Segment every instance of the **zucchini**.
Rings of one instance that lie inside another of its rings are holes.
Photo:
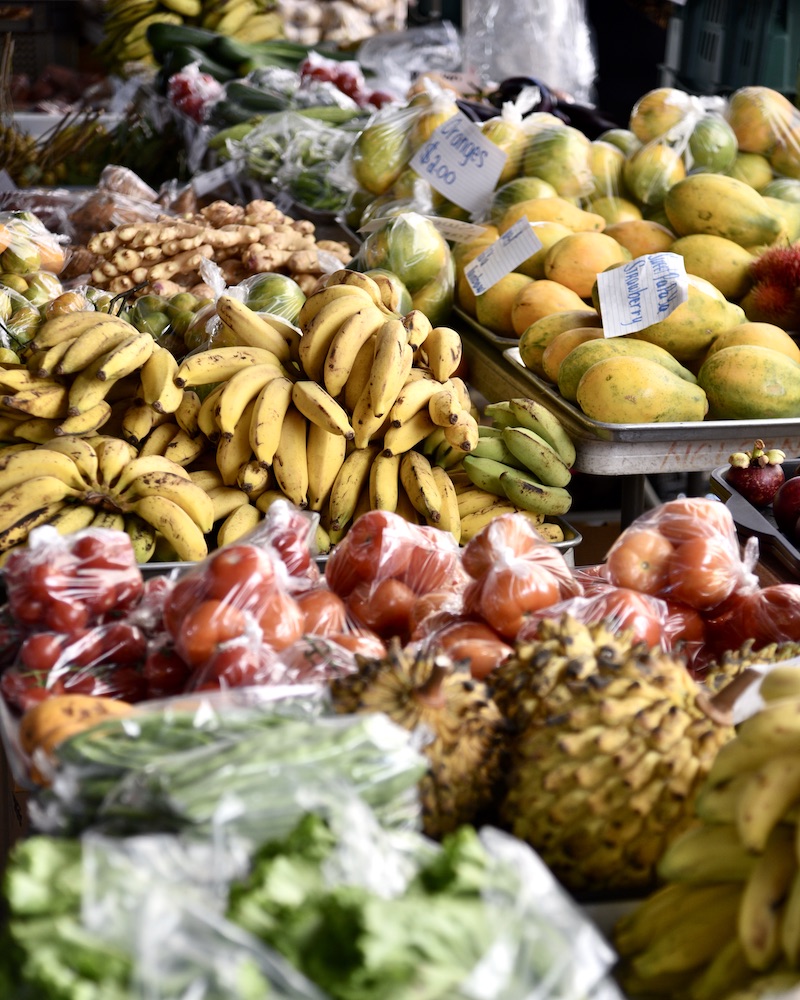
[[[197,63],[200,72],[208,74],[223,84],[236,78],[235,72],[213,60],[207,53],[191,45],[183,44],[176,46],[165,55],[163,62],[163,67],[168,77],[192,63]]]
[[[235,79],[226,86],[226,98],[234,102],[244,109],[254,112],[274,112],[288,110],[288,99],[269,93]]]
[[[204,52],[208,51],[219,36],[216,32],[184,24],[177,25],[160,22],[153,22],[147,27],[146,34],[147,40],[159,62],[168,55],[171,50],[179,46],[192,46]]]

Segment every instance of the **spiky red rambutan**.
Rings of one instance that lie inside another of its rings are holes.
[[[770,282],[761,282],[752,288],[749,298],[754,308],[762,315],[771,317],[770,321],[781,325],[779,318],[793,316],[796,308],[795,290],[784,285]]]
[[[800,286],[800,246],[796,245],[769,248],[759,255],[750,266],[750,274],[756,284],[766,282],[772,285],[781,285],[793,291]]]

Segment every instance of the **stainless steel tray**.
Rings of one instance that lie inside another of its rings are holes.
[[[454,304],[453,309],[454,315],[478,334],[484,340],[494,347],[503,350],[509,348],[515,348],[518,346],[519,338],[510,338],[501,336],[481,324],[473,317],[458,306]]]
[[[537,376],[523,364],[518,348],[503,350],[503,358],[529,389],[532,398],[539,398],[557,415],[575,442],[578,453],[575,470],[587,473],[613,475],[708,471],[724,464],[732,452],[750,449],[755,438],[762,438],[772,447],[781,449],[787,454],[800,454],[800,418],[749,420],[716,420],[638,424],[611,424],[590,419],[578,407],[564,399],[555,387]]]
[[[710,490],[725,503],[731,514],[740,537],[754,537],[758,539],[761,552],[771,556],[794,574],[800,577],[800,550],[777,527],[771,508],[758,509],[724,479],[724,474],[730,466],[726,465],[712,471],[710,478]],[[787,478],[797,475],[800,470],[800,459],[784,461],[783,466]]]

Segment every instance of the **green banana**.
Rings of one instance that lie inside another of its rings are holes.
[[[527,467],[510,450],[503,439],[502,433],[498,436],[490,436],[480,435],[478,443],[469,454],[474,456],[491,459],[517,469],[523,470]]]
[[[514,470],[505,464],[492,459],[477,457],[469,453],[462,460],[464,469],[471,482],[476,486],[503,498],[506,494],[500,482],[501,475]]]
[[[543,404],[535,400],[527,398],[514,398],[509,401],[510,410],[516,417],[519,424],[533,431],[546,440],[556,451],[566,466],[570,469],[574,464],[577,456],[574,444],[557,416]]]
[[[538,482],[526,473],[516,469],[508,469],[499,476],[500,485],[509,501],[519,508],[535,513],[554,516],[564,514],[571,508],[572,496],[562,487],[546,485]]]
[[[549,486],[567,487],[572,478],[570,470],[552,446],[536,432],[526,427],[507,427],[503,429],[502,439],[509,450],[538,481]]]

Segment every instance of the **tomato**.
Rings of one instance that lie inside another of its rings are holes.
[[[735,541],[736,531],[732,516],[723,502],[705,497],[682,497],[667,502],[656,509],[657,528],[666,538],[676,544],[692,539],[718,535]]]
[[[357,629],[338,634],[334,634],[329,637],[330,641],[345,649],[365,658],[383,658],[386,654],[386,647],[378,635],[366,629]]]
[[[303,613],[304,619],[304,634],[309,635],[324,636],[341,631],[346,627],[347,617],[347,608],[343,600],[337,595],[324,586],[317,586],[294,596]]]
[[[449,613],[452,617],[461,614],[462,602],[460,597],[447,590],[435,590],[417,597],[410,610],[409,617],[409,630],[412,638],[420,638],[429,633],[424,624],[429,617],[443,613]]]
[[[480,586],[479,606],[482,617],[505,639],[514,639],[530,613],[555,604],[561,597],[558,579],[547,569],[533,561],[520,560],[511,567],[502,567],[491,570],[485,576]]]
[[[144,635],[138,627],[123,621],[118,621],[99,627],[95,630],[96,636],[101,645],[103,659],[111,660],[117,664],[134,664],[143,663],[146,657],[147,647]]]
[[[666,609],[663,602],[634,590],[615,586],[602,593],[598,593],[587,599],[586,611],[580,617],[586,623],[593,623],[608,619],[614,632],[631,629],[634,642],[645,642],[649,648],[661,646],[663,624]]]
[[[405,639],[410,631],[410,614],[416,599],[414,591],[400,580],[388,577],[374,584],[364,583],[358,585],[347,598],[347,608],[357,622],[373,630],[384,640],[397,635]]]
[[[175,637],[176,648],[181,656],[192,666],[198,666],[208,661],[220,644],[246,634],[247,620],[242,612],[228,603],[212,599],[207,599],[189,611],[185,616],[179,632]]]
[[[47,623],[53,630],[65,633],[73,633],[87,627],[89,620],[89,610],[86,605],[69,599],[60,599],[52,598],[46,610],[46,617]]]
[[[288,683],[324,683],[333,678],[356,671],[356,659],[355,652],[327,636],[305,635],[281,653],[281,661],[287,673],[282,680]]]
[[[706,637],[706,624],[701,614],[695,609],[676,601],[666,600],[667,610],[667,618],[664,624],[664,633],[670,649],[679,643],[687,646],[695,646],[704,644]]]
[[[268,553],[254,545],[237,544],[224,547],[211,557],[206,570],[208,593],[210,597],[231,603],[241,610],[247,610],[257,614],[276,588],[275,572],[272,561]]]
[[[421,595],[444,588],[455,590],[465,579],[458,546],[450,533],[425,525],[412,525],[413,540],[411,544],[407,566],[400,577],[416,594]]]
[[[190,668],[172,647],[150,650],[142,669],[142,675],[147,683],[147,698],[163,698],[180,693],[184,690],[190,674]]]
[[[360,582],[368,583],[387,577],[400,577],[406,569],[412,557],[412,525],[399,515],[384,511],[367,511],[355,521],[342,541],[335,546],[326,563],[325,576],[330,589],[345,599]]]
[[[792,641],[800,641],[800,585],[787,583],[768,586],[748,596],[742,603],[743,624],[748,635],[754,639],[756,649],[773,642]]]
[[[268,683],[275,670],[276,664],[274,653],[262,647],[254,647],[240,643],[234,642],[217,650],[208,662],[199,672],[195,679],[195,685],[201,685],[210,680],[219,680],[221,688],[236,688]]]
[[[753,638],[749,632],[750,624],[746,613],[750,599],[750,594],[734,591],[728,598],[704,616],[705,638],[708,655],[719,657],[726,651],[739,649],[747,640]]]
[[[98,680],[94,694],[118,699],[130,703],[134,703],[144,700],[148,694],[148,683],[142,673],[131,666],[116,666],[104,672]]]
[[[447,626],[433,637],[455,662],[462,660],[469,662],[470,672],[474,678],[482,680],[513,652],[513,648],[503,641],[491,627],[482,622],[462,619]]]
[[[495,518],[473,538],[465,546],[462,553],[462,564],[469,575],[477,579],[481,578],[493,568],[501,558],[507,560],[511,557],[524,556],[539,546],[548,545],[538,534],[528,519],[521,515],[510,513]]]
[[[624,531],[612,546],[606,559],[606,571],[609,580],[617,586],[653,595],[661,593],[667,583],[669,571],[669,563],[674,550],[673,544],[656,529],[632,526]]]
[[[22,671],[15,667],[5,670],[0,678],[0,691],[7,703],[18,710],[23,712],[49,697],[52,693],[45,685],[45,673],[38,671]]]
[[[741,561],[737,552],[726,539],[718,535],[709,537],[699,537],[685,541],[677,546],[669,562],[669,573],[665,594],[672,599],[699,610],[708,610],[715,607],[731,595],[741,578]]]
[[[166,630],[175,638],[180,634],[187,615],[207,597],[207,581],[205,575],[196,570],[188,573],[177,581],[171,591],[167,594],[163,609],[163,620]]]
[[[100,532],[89,529],[76,534],[70,546],[71,553],[79,563],[81,569],[119,570],[136,565],[135,555],[129,537],[123,532]]]
[[[281,650],[289,646],[303,635],[304,623],[304,614],[298,602],[289,594],[280,589],[275,589],[272,595],[262,609],[259,624],[263,633],[263,641],[275,650]]]
[[[26,671],[42,671],[46,674],[58,666],[64,654],[64,648],[63,635],[52,632],[40,632],[28,636],[21,645],[19,651],[19,663]]]
[[[305,589],[309,581],[313,583],[318,581],[320,574],[314,558],[312,547],[313,531],[313,523],[310,518],[292,505],[287,502],[272,504],[266,518],[266,537],[284,564],[291,578],[289,590]],[[298,586],[304,582],[305,586]]]

